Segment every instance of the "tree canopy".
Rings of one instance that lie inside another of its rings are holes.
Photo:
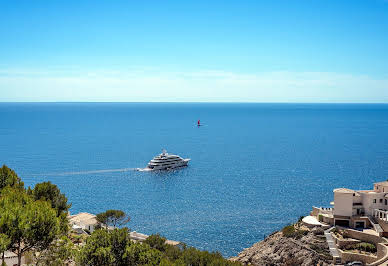
[[[61,192],[57,186],[49,181],[47,182],[39,183],[35,185],[34,189],[29,192],[33,197],[36,200],[45,200],[50,202],[52,207],[53,208],[57,210],[57,214],[58,216],[62,213],[67,213],[72,204],[68,204],[66,196],[63,194]]]
[[[49,203],[44,201],[35,201],[23,190],[19,190],[10,188],[6,188],[2,192],[0,199],[0,233],[6,234],[10,241],[10,249],[14,251],[18,256],[18,262],[20,266],[22,254],[29,250],[33,249],[38,251],[43,250],[49,246],[52,241],[56,238],[59,231],[59,220],[56,215],[56,211],[52,209]]]
[[[115,228],[118,226],[122,226],[130,221],[130,217],[126,215],[124,211],[118,210],[108,210],[102,213],[98,214],[97,214],[96,218],[99,223],[108,226],[112,226]]]
[[[11,240],[7,235],[0,233],[0,252],[2,259],[2,263],[1,265],[5,264],[4,257],[4,252],[8,250],[11,243]]]
[[[13,170],[9,168],[5,165],[3,165],[0,169],[0,191],[7,186],[21,189],[24,188],[24,184],[18,176]]]
[[[81,249],[78,263],[81,265],[111,265],[115,266],[136,265],[189,265],[195,266],[210,265],[226,265],[224,266],[241,265],[236,262],[231,262],[225,259],[218,253],[210,253],[206,251],[201,251],[191,247],[187,248],[184,244],[181,248],[164,243],[166,239],[158,235],[152,235],[143,243],[136,243],[128,239],[128,231],[125,227],[124,229],[115,229],[111,231],[102,229],[94,231],[91,236],[87,239],[86,243]]]

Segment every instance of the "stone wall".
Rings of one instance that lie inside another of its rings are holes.
[[[379,258],[383,258],[386,254],[387,256],[387,246],[385,244],[381,243],[380,243],[376,245],[377,249],[377,257]]]
[[[380,265],[388,260],[388,250],[387,243],[378,243],[377,246],[377,256],[379,259],[373,263],[369,264],[369,266],[376,266]]]
[[[355,244],[362,242],[361,241],[357,239],[347,238],[349,239],[344,239],[338,238],[333,232],[332,234],[334,241],[338,248],[342,249],[347,247],[348,246]]]
[[[361,241],[372,243],[375,244],[382,242],[384,242],[384,239],[376,235],[375,235],[364,233],[360,231],[350,229],[346,229],[345,231],[344,229],[344,234],[342,234],[346,237],[362,240]]]
[[[385,232],[387,232],[388,230],[388,223],[385,222],[380,219],[376,218],[377,221],[380,226],[383,230]]]
[[[365,264],[367,264],[371,266],[375,266],[380,265],[384,262],[388,260],[388,245],[387,241],[380,237],[375,235],[364,233],[360,231],[350,229],[346,229],[344,232],[344,236],[361,240],[361,241],[375,244],[377,248],[377,256],[361,254],[356,253],[346,252],[339,250],[341,257],[341,263],[345,263],[348,261],[357,261],[355,260],[361,261]]]
[[[377,256],[361,254],[359,253],[347,252],[341,251],[343,250],[338,250],[338,251],[340,254],[341,259],[341,263],[345,263],[353,261],[360,261],[364,263],[365,264],[370,264],[375,262],[378,260]]]

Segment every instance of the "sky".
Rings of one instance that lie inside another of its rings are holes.
[[[55,102],[59,101],[96,102],[278,102],[388,103],[388,0],[311,0],[197,1],[154,1],[44,0],[0,0],[0,102]]]

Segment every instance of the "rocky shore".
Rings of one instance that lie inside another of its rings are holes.
[[[331,258],[326,240],[325,239],[322,229],[307,229],[296,224],[291,226],[286,227],[281,231],[273,233],[264,240],[257,243],[239,253],[237,257],[230,258],[230,260],[240,262],[244,265],[301,265],[305,266],[318,265],[331,265]]]

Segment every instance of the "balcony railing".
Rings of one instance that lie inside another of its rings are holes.
[[[376,209],[374,209],[373,212],[373,217],[377,218],[384,221],[384,222],[388,223],[388,211]]]

